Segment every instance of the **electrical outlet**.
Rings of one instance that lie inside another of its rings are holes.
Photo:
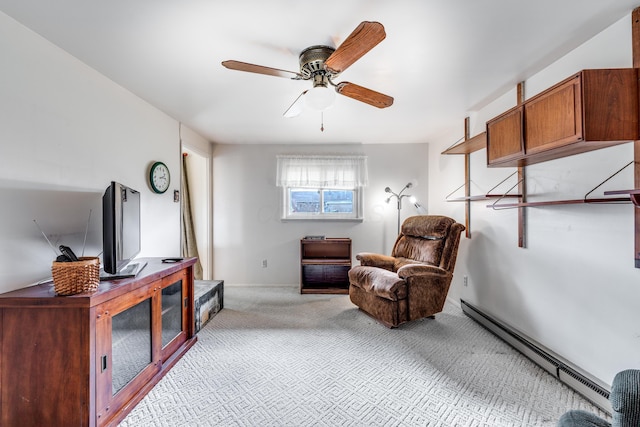
[[[267,259],[263,259],[262,262],[262,266],[263,268],[267,268]]]
[[[463,286],[467,287],[468,285],[468,276],[464,275],[466,276],[463,276]]]

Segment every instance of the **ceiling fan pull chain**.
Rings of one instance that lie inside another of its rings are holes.
[[[321,127],[320,129],[322,133],[324,130],[324,124],[323,115],[323,111],[321,111]]]

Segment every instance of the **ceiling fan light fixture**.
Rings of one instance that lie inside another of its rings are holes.
[[[333,89],[326,86],[319,85],[309,90],[305,97],[305,104],[314,109],[319,111],[323,111],[333,106],[336,96],[335,92]]]

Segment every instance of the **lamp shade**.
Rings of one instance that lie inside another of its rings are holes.
[[[321,111],[325,110],[329,108],[333,105],[336,96],[335,91],[331,88],[324,86],[319,85],[309,90],[305,97],[305,103],[310,107],[317,110]]]

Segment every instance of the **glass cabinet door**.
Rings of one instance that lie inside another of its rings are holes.
[[[189,285],[190,276],[184,269],[147,284],[124,295],[101,303],[95,308],[96,324],[95,360],[96,374],[96,412],[97,426],[110,421],[115,408],[122,408],[136,391],[143,388],[152,377],[163,368],[165,363],[175,363],[176,353],[187,340],[188,324],[191,318],[188,313],[188,308],[193,309],[193,305],[188,303]]]
[[[162,289],[162,338],[162,348],[165,348],[171,341],[182,333],[183,329],[183,280],[178,281]]]
[[[188,311],[193,310],[192,273],[190,268],[183,268],[160,277],[142,276],[134,282],[128,281],[110,285],[112,294],[88,308],[95,324],[86,327],[87,333],[95,333],[93,359],[89,368],[95,375],[94,394],[95,421],[91,425],[98,426],[113,425],[140,393],[148,391],[148,385],[157,382],[161,372],[168,371],[195,342],[193,327],[193,314]]]
[[[114,299],[99,305],[96,309],[96,405],[97,426],[112,417],[113,409],[124,406],[130,398],[131,391],[140,389],[160,368],[154,335],[156,328],[154,318],[159,295],[149,286],[139,290],[130,298]]]
[[[161,301],[159,305],[160,311],[160,322],[158,334],[161,341],[161,359],[163,363],[187,340],[187,336],[188,330],[187,325],[189,317],[187,309],[194,306],[188,304],[187,297],[188,291],[187,287],[188,279],[187,273],[184,270],[173,274],[163,279],[160,293]]]
[[[112,371],[112,394],[114,395],[134,378],[153,361],[152,354],[151,309],[151,299],[149,298],[126,310],[112,317],[112,355],[111,359]]]

